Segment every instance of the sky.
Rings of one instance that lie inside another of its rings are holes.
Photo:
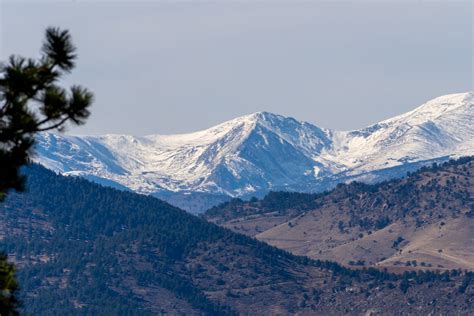
[[[184,133],[203,129],[236,117],[260,111],[267,111],[309,122],[321,127],[342,130],[357,129],[412,109],[437,96],[473,90],[473,2],[414,1],[384,2],[364,1],[330,2],[260,1],[86,1],[76,0],[26,1],[0,0],[0,57],[2,61],[13,53],[33,58],[38,56],[45,28],[50,25],[69,29],[78,48],[77,68],[64,81],[64,85],[81,84],[94,91],[95,99],[87,125],[67,129],[69,134],[127,134],[138,135]]]

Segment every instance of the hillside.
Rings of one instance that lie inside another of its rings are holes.
[[[433,161],[441,162],[450,158],[474,154],[474,129],[471,123],[474,119],[473,93],[460,93],[435,98],[409,112],[355,131],[337,131],[319,127],[292,118],[266,112],[260,112],[236,118],[205,130],[182,135],[151,135],[139,137],[127,135],[71,136],[46,133],[38,135],[35,161],[50,169],[63,174],[82,176],[101,184],[155,196],[194,212],[200,212],[232,197],[262,196],[271,191],[319,192],[334,187],[337,183],[356,180],[372,183],[403,175]]]
[[[448,269],[457,268],[474,270],[474,184],[474,160],[471,156],[428,168],[426,167],[401,179],[392,180],[374,185],[355,183],[339,185],[332,191],[319,194],[279,193],[272,193],[261,200],[254,199],[248,203],[237,199],[206,211],[205,217],[210,221],[244,234],[254,236],[258,239],[296,254],[322,259],[333,260],[345,265],[352,264],[386,267],[392,269],[416,269],[420,266],[424,269]]]
[[[365,270],[350,270],[333,263],[297,257],[253,239],[219,227],[151,197],[106,188],[78,178],[59,176],[35,164],[26,170],[28,177],[28,192],[21,194],[12,193],[4,203],[0,204],[0,232],[1,244],[18,266],[25,313],[34,315],[109,314],[133,315],[180,314],[190,315],[263,314],[338,315],[343,313],[368,314],[472,313],[474,292],[471,282],[473,275],[455,271],[441,274],[420,272],[397,275],[373,269]]]

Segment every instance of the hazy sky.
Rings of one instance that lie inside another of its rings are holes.
[[[124,133],[139,135],[157,133],[166,134],[199,130],[238,116],[264,110],[289,116],[333,129],[356,129],[411,109],[434,97],[445,94],[472,90],[473,2],[441,2],[411,1],[382,3],[370,2],[249,2],[145,1],[10,1],[0,0],[0,55],[2,60],[14,52],[27,56],[37,56],[45,27],[51,25],[69,29],[79,50],[78,67],[67,80],[67,84],[80,83],[94,91],[96,98],[91,117],[84,127],[70,129],[69,133],[84,134]]]

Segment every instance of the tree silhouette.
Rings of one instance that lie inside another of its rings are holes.
[[[93,94],[83,87],[76,85],[67,90],[59,85],[59,81],[64,74],[70,73],[75,66],[76,54],[76,49],[72,42],[69,31],[49,26],[46,31],[40,59],[25,58],[21,56],[13,55],[5,62],[0,64],[0,201],[4,199],[8,190],[13,189],[21,192],[24,180],[20,173],[20,168],[27,163],[34,141],[34,135],[39,132],[55,129],[62,130],[68,121],[76,125],[83,124],[89,115],[89,108],[93,100]],[[6,255],[0,255],[0,315],[13,315],[17,314],[18,303],[15,297],[17,286],[14,276],[14,266],[8,263]]]

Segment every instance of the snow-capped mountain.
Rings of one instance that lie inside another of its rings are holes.
[[[321,164],[312,158],[330,145],[329,132],[307,123],[301,123],[293,119],[265,112],[260,112],[229,121],[204,131],[182,135],[153,135],[141,137],[118,135],[94,136],[71,136],[43,133],[37,138],[36,161],[49,168],[65,174],[90,175],[114,181],[133,190],[145,193],[153,193],[160,190],[206,192],[238,196],[251,192],[294,184],[315,178],[314,169]]]
[[[474,149],[474,106],[472,93],[464,93],[442,96],[430,101],[412,111],[392,118],[370,126],[362,130],[346,132],[334,132],[333,137],[336,145],[328,151],[329,156],[337,157],[337,161],[356,172],[378,169],[403,163],[420,161],[453,154],[472,154]]]
[[[356,131],[336,131],[320,128],[308,123],[266,112],[261,112],[237,118],[203,131],[179,135],[154,135],[139,137],[120,135],[90,136],[72,136],[44,133],[38,136],[34,161],[63,174],[84,176],[94,181],[147,194],[167,194],[171,192],[200,193],[227,196],[247,196],[274,190],[317,191],[337,182],[358,178],[373,181],[383,178],[380,171],[434,159],[474,154],[474,106],[472,93],[460,93],[440,97],[426,103],[412,111]]]

